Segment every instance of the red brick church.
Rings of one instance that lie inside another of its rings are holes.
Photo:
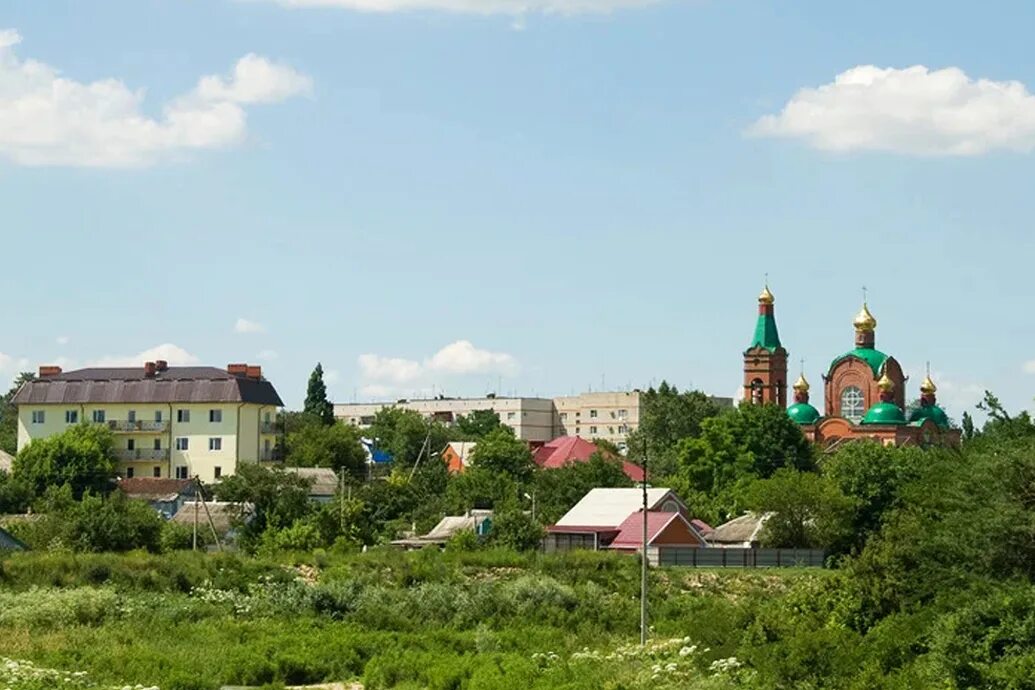
[[[823,414],[809,402],[810,387],[803,372],[792,386],[794,403],[786,410],[809,439],[829,449],[849,440],[874,439],[886,445],[959,446],[960,430],[951,428],[947,415],[936,403],[936,386],[928,374],[920,386],[920,404],[906,417],[906,376],[897,360],[875,348],[876,320],[865,303],[854,321],[855,335],[853,348],[833,360],[824,376],[824,409]],[[775,318],[774,297],[767,285],[758,298],[758,316],[753,340],[744,354],[744,397],[753,404],[776,404],[787,408],[788,352],[781,344]]]

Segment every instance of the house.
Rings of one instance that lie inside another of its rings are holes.
[[[321,503],[327,503],[333,500],[338,488],[340,481],[338,476],[332,468],[299,468],[285,468],[285,471],[295,474],[310,481],[309,498],[314,501]]]
[[[10,474],[13,469],[14,458],[9,454],[1,450],[0,451],[0,472]]]
[[[0,552],[9,551],[27,551],[29,547],[1,527],[0,530]]]
[[[643,490],[639,488],[595,488],[590,491],[554,525],[548,527],[544,545],[546,552],[562,551],[578,548],[601,549],[610,546],[622,531],[622,527],[631,516],[640,513],[643,503]],[[687,522],[690,518],[689,508],[674,492],[666,488],[648,488],[647,493],[648,512],[677,513]]]
[[[392,541],[391,544],[406,549],[412,549],[423,548],[427,546],[443,546],[455,535],[466,530],[474,531],[478,537],[484,537],[488,535],[492,526],[492,510],[470,510],[465,516],[446,516],[426,535]]]
[[[216,532],[223,539],[234,529],[239,518],[248,520],[254,512],[254,506],[248,503],[241,504],[228,502],[207,501],[203,503],[199,501],[192,501],[180,510],[172,517],[171,521],[182,525],[191,526],[197,521],[199,531],[203,530],[206,535],[212,534],[209,524],[209,515]]]
[[[449,472],[454,474],[459,473],[464,471],[470,461],[473,452],[477,444],[474,442],[451,442],[446,447],[441,456],[446,463]]]
[[[672,560],[666,557],[666,553],[675,549],[704,548],[708,546],[706,540],[681,512],[657,512],[647,511],[647,557],[649,564],[657,566],[660,562]],[[631,514],[619,527],[618,533],[606,548],[623,552],[636,553],[643,549],[643,509]]]
[[[760,544],[760,536],[766,522],[774,513],[769,512],[765,513],[753,513],[749,512],[716,527],[707,537],[709,544],[715,547],[730,548],[758,548]]]
[[[578,436],[562,436],[547,443],[537,450],[533,457],[536,464],[540,467],[546,469],[557,469],[574,462],[587,462],[594,453],[601,452],[597,445]],[[643,482],[643,469],[627,460],[621,459],[624,473],[634,482]]]
[[[225,369],[198,366],[170,367],[166,361],[146,362],[140,367],[118,368],[88,368],[65,372],[58,366],[40,366],[38,379],[24,383],[12,399],[18,410],[18,450],[35,440],[56,435],[79,423],[103,424],[115,434],[119,475],[128,478],[144,477],[185,479],[196,476],[208,483],[235,472],[239,463],[256,463],[276,460],[277,412],[284,404],[271,383],[263,377],[261,367],[234,363]]]
[[[140,478],[123,478],[118,481],[117,487],[127,498],[146,501],[150,505],[167,519],[171,519],[186,503],[193,501],[196,491],[196,481],[188,479],[150,478],[142,477]]]

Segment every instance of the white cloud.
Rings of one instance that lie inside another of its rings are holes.
[[[87,366],[94,367],[131,367],[142,366],[146,362],[151,361],[164,360],[168,362],[170,366],[185,366],[194,365],[199,362],[199,358],[180,347],[169,342],[149,349],[134,355],[124,356],[106,356],[90,362]]]
[[[620,9],[644,7],[658,3],[663,0],[273,0],[284,6],[298,8],[339,8],[357,11],[378,13],[416,11],[437,11],[483,15],[506,15],[519,16],[529,14],[571,15],[584,14],[606,14]]]
[[[748,135],[801,139],[814,148],[837,152],[872,150],[931,156],[960,156],[977,155],[996,150],[1028,152],[1035,148],[1035,98],[1021,82],[972,79],[957,67],[933,70],[921,65],[900,69],[861,65],[838,74],[831,83],[798,91],[777,114],[763,116],[748,129]]]
[[[405,383],[419,378],[423,372],[423,368],[419,362],[400,358],[383,357],[375,354],[362,354],[358,359],[361,376],[366,379],[380,381],[391,381],[395,383]]]
[[[1024,373],[1029,374],[1035,374],[1035,360],[1029,360],[1023,364],[1023,369]]]
[[[56,343],[62,346],[66,345],[70,342],[70,338],[67,336],[58,336],[56,339]]]
[[[237,62],[230,77],[204,76],[192,91],[166,104],[159,119],[143,114],[144,89],[132,89],[116,77],[83,83],[62,76],[58,69],[38,61],[18,58],[15,49],[22,39],[15,30],[0,30],[0,156],[22,165],[37,166],[127,167],[144,166],[185,151],[225,148],[243,141],[247,130],[245,105],[280,101],[312,90],[312,79],[288,67],[250,53]]]
[[[511,374],[517,370],[517,361],[510,354],[493,352],[478,349],[470,342],[466,340],[459,340],[443,348],[428,360],[427,365],[430,370],[456,374],[497,373]]]
[[[264,325],[260,323],[243,318],[238,318],[235,323],[234,329],[236,333],[243,334],[249,334],[264,333],[266,329]]]

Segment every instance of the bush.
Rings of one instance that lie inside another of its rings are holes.
[[[516,510],[509,510],[497,513],[493,516],[490,537],[494,544],[519,551],[530,551],[540,548],[544,533],[544,529],[526,513]]]

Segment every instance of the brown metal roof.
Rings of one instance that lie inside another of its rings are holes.
[[[270,382],[264,379],[255,379],[231,375],[227,371],[210,367],[172,367],[150,378],[146,377],[142,368],[105,368],[83,369],[46,377],[25,383],[12,400],[17,405],[54,404],[186,403],[237,402],[283,407],[283,402]]]

